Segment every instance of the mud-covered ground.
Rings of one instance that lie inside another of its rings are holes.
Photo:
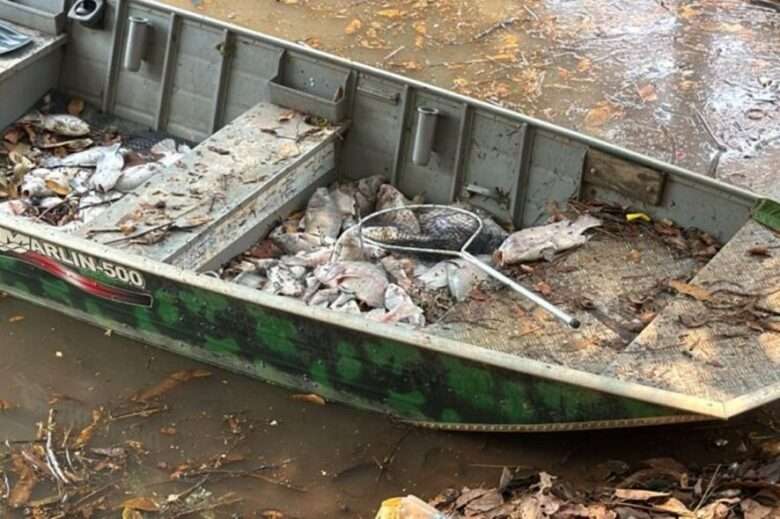
[[[497,486],[503,466],[543,470],[584,486],[600,486],[619,460],[635,466],[645,458],[670,457],[685,465],[712,466],[759,454],[761,445],[778,437],[776,404],[726,424],[705,424],[637,430],[543,435],[468,435],[409,430],[378,416],[327,404],[149,348],[10,298],[0,299],[0,410],[0,440],[34,441],[53,407],[58,428],[80,436],[102,406],[100,423],[87,435],[86,448],[118,447],[107,461],[92,451],[87,456],[96,492],[86,503],[105,497],[106,516],[117,517],[125,500],[142,497],[159,504],[169,500],[177,511],[215,506],[197,513],[204,517],[372,517],[381,499],[410,492],[429,499],[447,487]],[[508,1],[412,0],[393,2],[367,0],[169,0],[175,4],[474,95],[755,190],[780,196],[780,182],[774,165],[780,157],[780,66],[780,12],[745,1]],[[54,488],[40,483],[28,499],[39,500],[54,496]],[[163,382],[176,372],[182,380],[172,386]]]

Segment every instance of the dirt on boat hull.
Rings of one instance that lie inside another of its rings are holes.
[[[170,267],[139,269],[137,263],[154,264],[141,258],[127,263],[110,250],[100,251],[86,241],[83,249],[73,245],[81,241],[70,238],[63,244],[55,234],[39,235],[6,227],[0,227],[0,290],[142,341],[190,357],[299,390],[321,394],[327,399],[391,415],[401,420],[441,429],[500,431],[544,431],[648,425],[707,419],[690,413],[503,368],[387,338],[328,322],[295,314],[209,289],[210,279],[200,276],[204,283],[189,283],[164,274]],[[116,293],[134,293],[134,298],[116,297]],[[41,261],[29,261],[29,253]]]

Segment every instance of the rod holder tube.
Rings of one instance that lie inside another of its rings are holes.
[[[425,107],[417,107],[418,117],[412,153],[412,160],[414,164],[424,166],[429,163],[434,142],[437,123],[439,116],[439,110],[435,108]]]
[[[151,31],[151,24],[148,18],[132,16],[128,20],[128,24],[126,46],[123,65],[125,70],[133,72],[139,71],[142,63],[146,58],[146,52],[148,45],[148,41]]]

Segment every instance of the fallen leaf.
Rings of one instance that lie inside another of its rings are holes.
[[[160,429],[160,433],[166,435],[171,436],[176,435],[177,431],[175,427],[163,427]]]
[[[278,149],[278,155],[282,160],[298,156],[301,152],[297,144],[293,142],[284,142]]]
[[[261,512],[260,516],[265,519],[284,519],[285,515],[280,511],[276,510],[266,510],[262,512]]]
[[[170,374],[159,383],[132,396],[131,401],[145,401],[159,397],[183,383],[187,382],[194,379],[210,377],[212,373],[207,370],[199,368],[181,370]]]
[[[0,411],[7,411],[13,409],[13,404],[9,401],[0,399]]]
[[[398,9],[391,8],[389,9],[384,9],[376,12],[377,15],[387,18],[394,19],[400,18],[402,16],[402,12]]]
[[[652,499],[667,498],[671,495],[666,492],[660,492],[636,489],[623,489],[619,488],[614,490],[614,497],[618,499],[630,501],[647,501]]]
[[[20,322],[24,320],[26,318],[25,317],[21,315],[17,315],[9,318],[9,322],[12,323]]]
[[[67,108],[67,112],[72,115],[76,116],[80,115],[83,111],[85,106],[84,100],[80,98],[72,98],[68,104]]]
[[[353,34],[359,30],[360,30],[362,26],[362,22],[359,19],[355,18],[345,27],[344,32],[349,35]]]
[[[578,61],[578,62],[576,66],[577,71],[580,72],[584,72],[589,71],[592,65],[592,62],[590,58],[583,58]]]
[[[586,115],[584,121],[585,126],[589,128],[596,128],[602,126],[611,119],[617,117],[618,112],[613,105],[606,101],[602,101],[593,107]]]
[[[536,291],[545,296],[551,295],[553,291],[551,286],[545,281],[541,281],[536,283],[534,287]]]
[[[156,512],[160,510],[159,505],[153,499],[146,497],[134,497],[136,498],[131,498],[123,502],[121,505],[124,508],[128,508],[133,510],[137,510],[149,512]]]
[[[69,194],[71,190],[69,186],[60,184],[52,179],[45,180],[45,185],[52,191],[56,194],[61,196],[65,196]]]
[[[700,301],[707,301],[712,297],[712,293],[705,288],[687,283],[677,280],[670,280],[669,285],[678,292],[692,297]]]
[[[4,136],[4,140],[12,144],[17,144],[23,135],[23,134],[20,130],[16,128],[12,128],[5,132]]]
[[[772,508],[766,506],[752,499],[748,498],[741,501],[740,506],[744,516],[744,519],[771,519],[773,511]]]
[[[649,102],[657,100],[657,96],[655,88],[652,84],[647,84],[643,86],[636,89],[639,96],[643,102]]]
[[[290,397],[294,400],[302,401],[318,405],[325,405],[326,403],[325,399],[318,395],[313,393],[311,394],[295,394]]]
[[[644,324],[648,324],[657,316],[656,312],[650,311],[644,311],[646,312],[642,312],[639,316],[639,320]]]
[[[634,263],[640,263],[641,261],[641,252],[636,249],[632,249],[629,253],[628,256],[628,260]]]
[[[771,361],[775,363],[780,363],[780,333],[766,332],[758,336],[758,341],[763,350],[764,355]]]
[[[767,257],[771,256],[771,255],[767,246],[759,245],[748,249],[747,254],[750,256]]]
[[[693,517],[695,516],[678,498],[670,497],[663,502],[652,505],[654,510],[657,511],[667,512],[675,514],[681,517]]]
[[[92,409],[91,419],[91,423],[81,430],[74,443],[74,447],[78,449],[84,447],[89,442],[103,418],[104,414],[104,409],[102,408]]]
[[[143,515],[138,511],[131,508],[123,508],[122,515],[122,519],[143,519]]]
[[[34,488],[38,481],[36,476],[33,470],[21,454],[15,453],[12,456],[12,467],[18,478],[15,484],[10,490],[8,497],[8,505],[15,509],[24,506],[29,500],[32,494]]]

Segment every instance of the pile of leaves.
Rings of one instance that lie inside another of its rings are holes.
[[[687,468],[671,458],[658,458],[647,460],[636,470],[611,481],[609,486],[583,491],[545,472],[533,473],[503,469],[498,486],[494,488],[462,489],[447,489],[429,502],[449,518],[510,519],[669,519],[681,518],[702,519],[773,519],[780,516],[780,459],[776,455],[768,459],[753,459],[726,465],[709,466],[699,470]]]

